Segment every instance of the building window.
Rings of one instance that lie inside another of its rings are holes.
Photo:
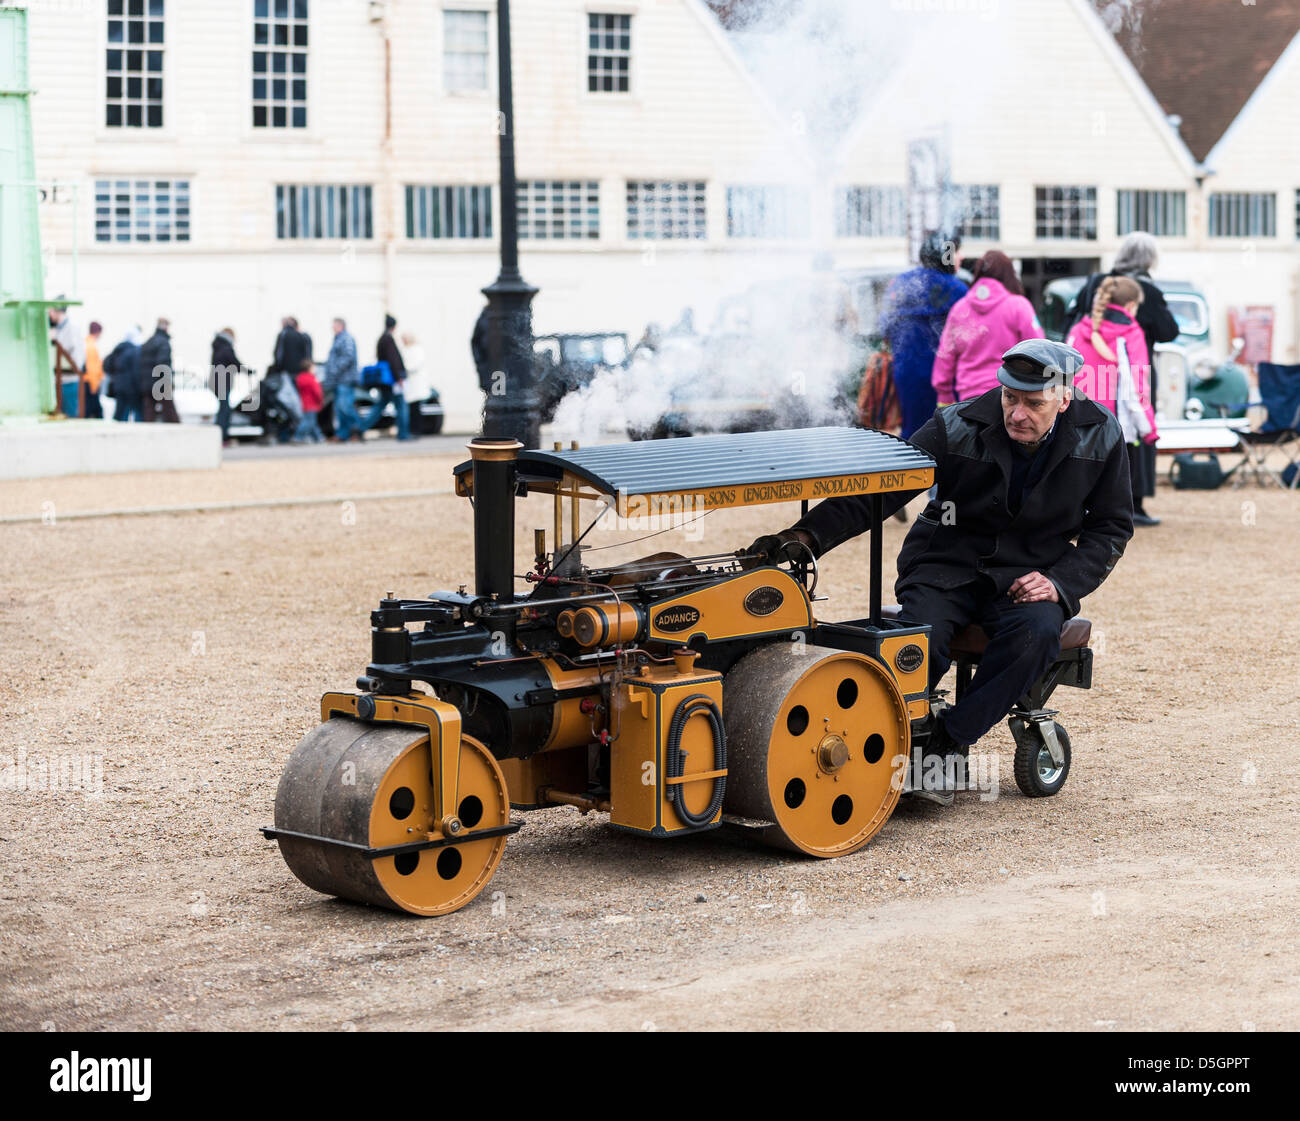
[[[1144,231],[1155,236],[1182,237],[1186,235],[1186,191],[1118,190],[1117,195],[1117,235],[1123,236],[1135,231]]]
[[[464,239],[492,237],[492,187],[487,185],[425,186],[405,187],[406,213],[406,237],[414,239]]]
[[[727,234],[733,238],[807,238],[809,231],[809,205],[807,192],[789,186],[728,186],[726,194],[727,206]]]
[[[599,237],[599,186],[597,181],[567,181],[537,180],[518,183],[517,210],[519,235],[521,239],[551,240],[568,239],[595,239]]]
[[[128,180],[95,180],[95,241],[100,242],[186,242],[190,240],[190,184],[188,180],[156,179],[132,179]]]
[[[630,239],[705,239],[706,233],[705,183],[701,181],[684,182],[668,181],[628,181],[627,186],[627,234]]]
[[[108,127],[163,127],[164,0],[107,0],[106,101],[105,122]]]
[[[1035,187],[1036,210],[1035,214],[1036,238],[1048,240],[1097,240],[1096,188],[1079,186]]]
[[[966,239],[1000,240],[1000,190],[998,185],[962,185],[954,187],[953,208],[957,231]]]
[[[906,214],[905,193],[903,188],[894,186],[854,186],[838,188],[836,203],[836,237],[903,237],[906,233]]]
[[[373,237],[372,188],[368,185],[276,185],[276,238],[281,239],[368,239]]]
[[[488,12],[445,10],[443,14],[443,62],[444,88],[448,93],[486,91],[488,87]]]
[[[1276,196],[1271,193],[1214,193],[1210,196],[1209,219],[1209,237],[1274,237],[1276,233]]]
[[[254,43],[252,59],[252,107],[254,127],[305,128],[307,123],[308,0],[254,0]]]
[[[588,13],[587,88],[589,92],[628,92],[630,88],[630,15]]]

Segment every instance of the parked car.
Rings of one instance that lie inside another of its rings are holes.
[[[559,403],[565,395],[588,385],[599,370],[626,367],[630,354],[627,334],[621,332],[551,334],[534,337],[535,374],[543,422],[553,421]]]

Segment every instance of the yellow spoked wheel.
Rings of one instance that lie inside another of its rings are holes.
[[[853,652],[780,644],[758,649],[740,660],[724,679],[724,717],[727,735],[729,772],[724,812],[773,823],[763,833],[766,842],[821,857],[843,856],[862,847],[878,832],[895,809],[900,793],[900,759],[906,761],[910,748],[910,725],[904,700],[892,676],[878,661]]]
[[[275,830],[346,842],[342,845],[280,834],[277,839],[288,867],[303,883],[323,893],[426,916],[453,912],[477,896],[491,879],[504,851],[506,835],[498,834],[474,840],[475,831],[503,827],[510,821],[505,781],[491,752],[470,736],[461,739],[459,784],[451,808],[462,824],[464,841],[374,857],[363,851],[439,839],[434,816],[434,777],[427,733],[399,725],[373,725],[338,716],[316,727],[296,748],[282,775],[276,799]]]

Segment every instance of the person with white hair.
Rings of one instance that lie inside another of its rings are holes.
[[[1122,242],[1110,273],[1092,275],[1077,295],[1067,321],[1071,325],[1091,316],[1096,294],[1105,276],[1125,276],[1137,281],[1142,290],[1142,298],[1135,317],[1147,343],[1147,353],[1152,357],[1150,373],[1150,401],[1156,401],[1157,378],[1154,360],[1155,344],[1171,342],[1177,338],[1180,329],[1161,292],[1150,276],[1158,262],[1158,247],[1155,237],[1144,231],[1133,231]],[[1155,527],[1161,520],[1144,511],[1144,499],[1155,495],[1155,445],[1143,443],[1132,454],[1130,467],[1133,483],[1134,525]]]

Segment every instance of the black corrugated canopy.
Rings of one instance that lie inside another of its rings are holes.
[[[618,498],[621,509],[627,497],[677,495],[689,492],[703,494],[707,506],[715,508],[828,497],[834,494],[873,493],[922,489],[931,485],[934,462],[928,454],[896,437],[876,431],[853,428],[824,427],[632,442],[558,451],[529,450],[519,453],[518,470],[530,489],[551,490],[566,472],[600,492]],[[461,490],[470,482],[471,460],[454,468]]]

